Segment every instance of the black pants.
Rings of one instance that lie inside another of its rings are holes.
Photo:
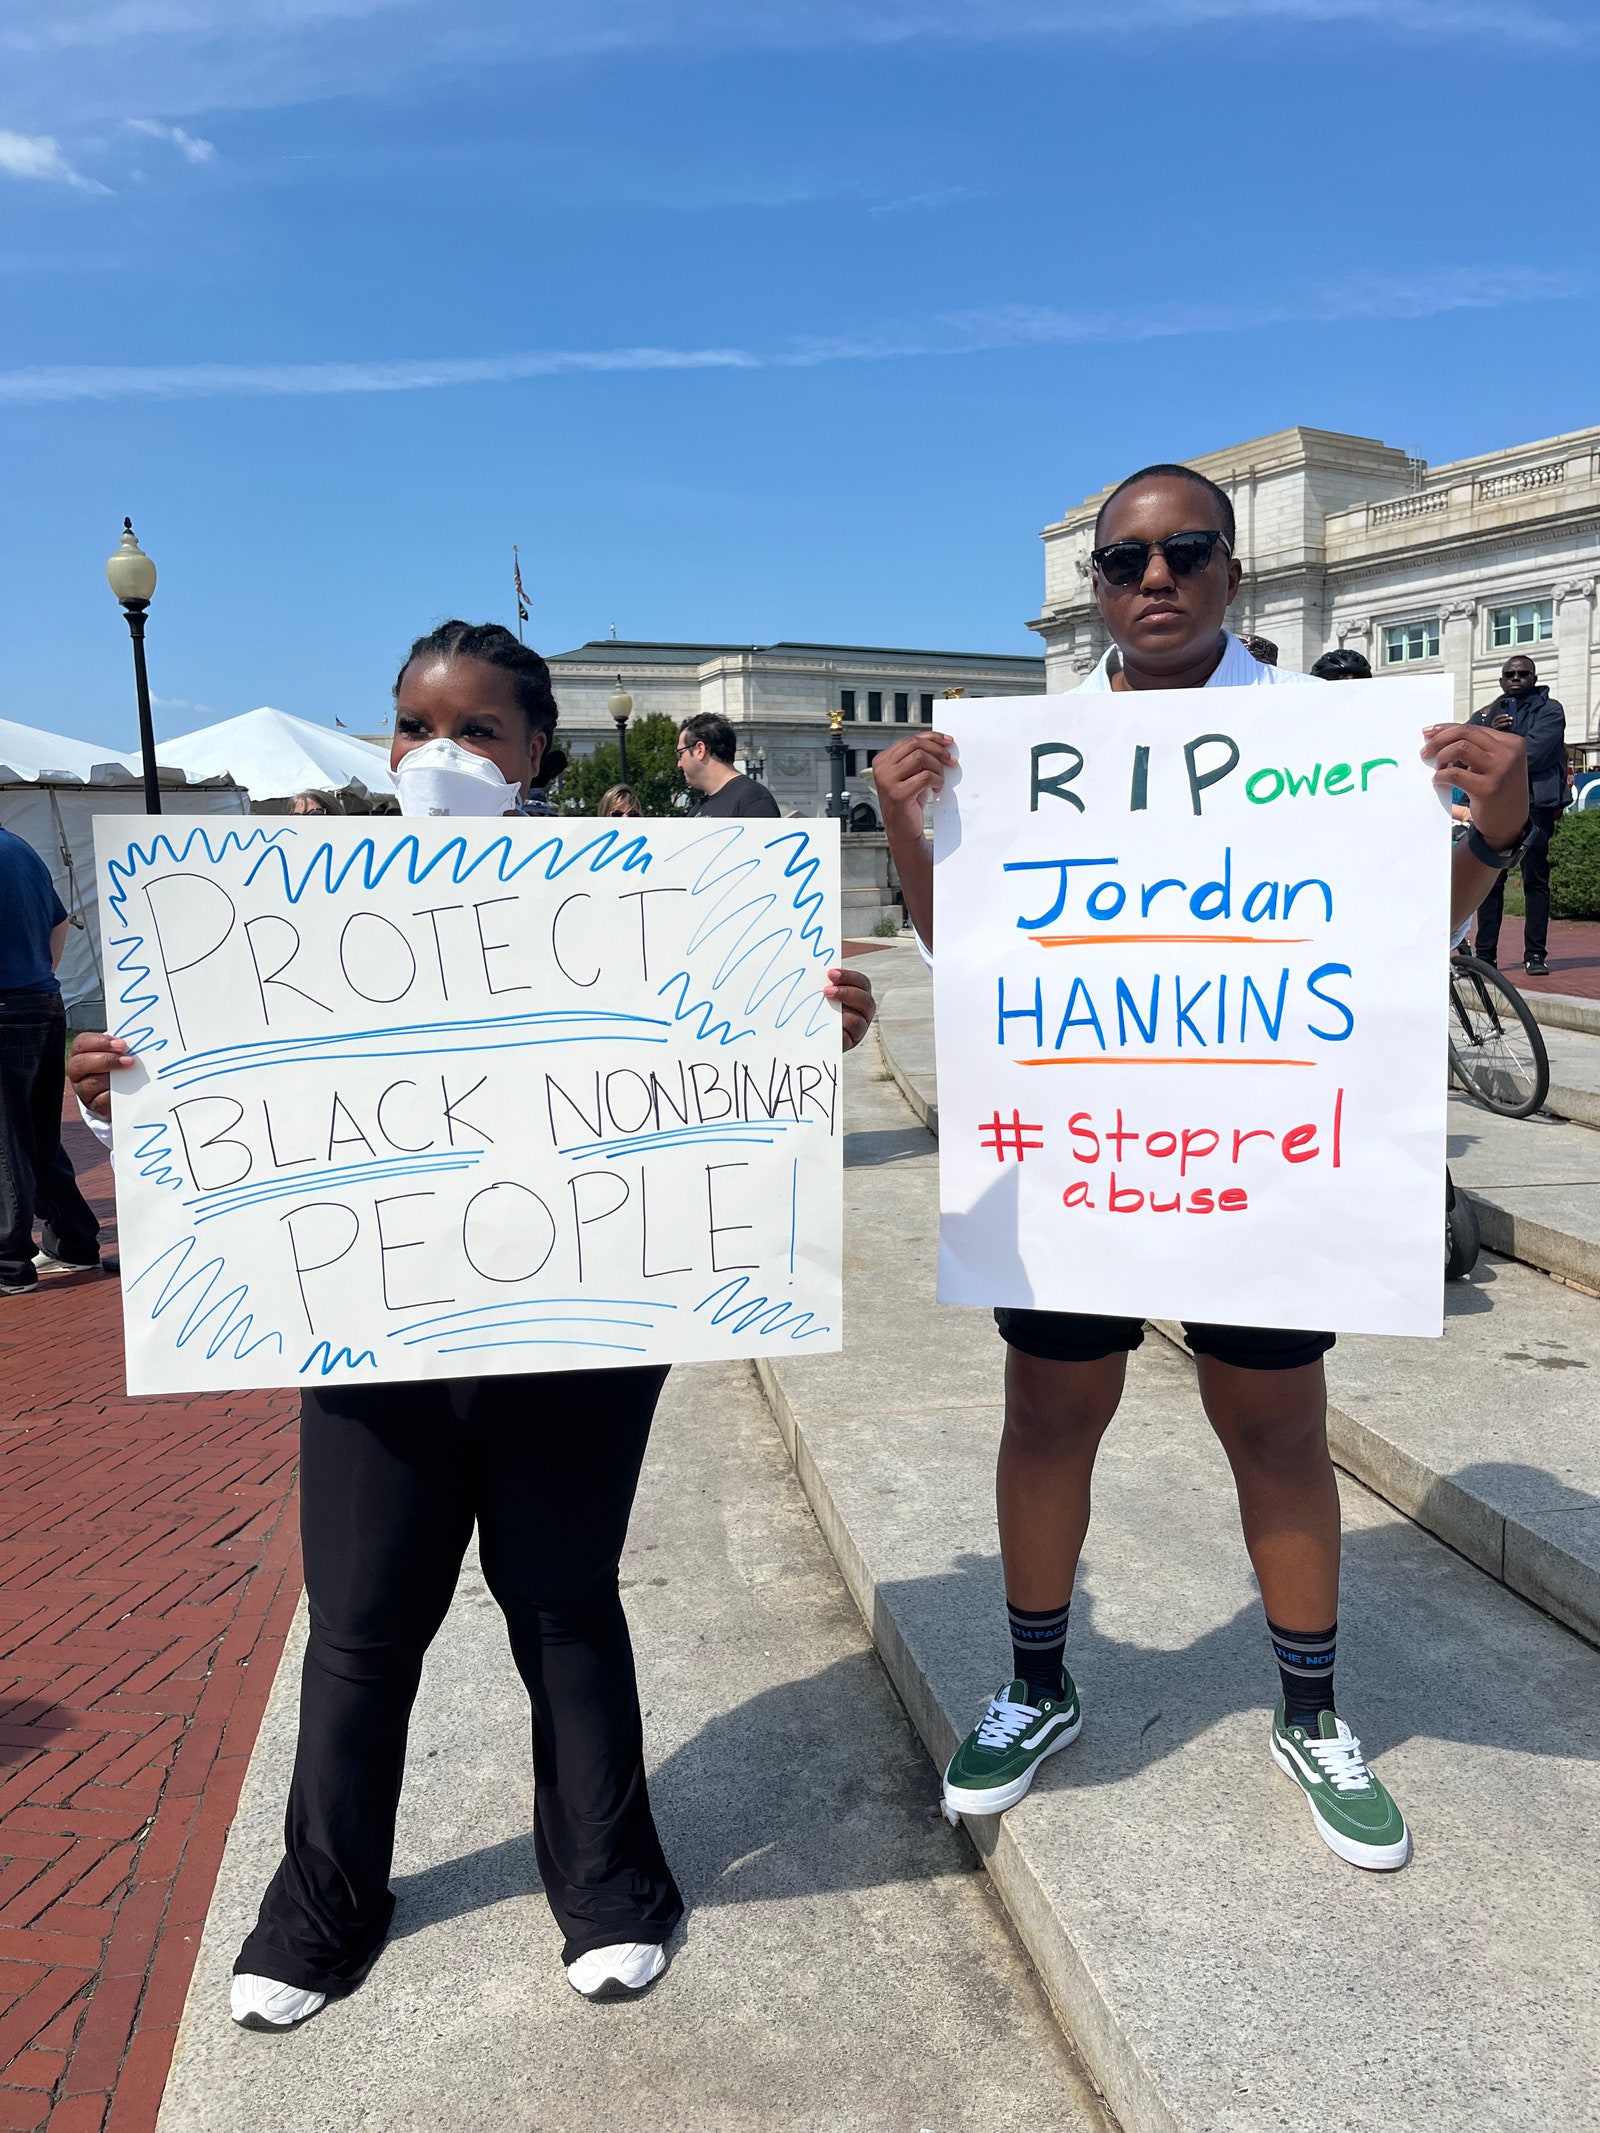
[[[1549,884],[1550,870],[1549,845],[1560,811],[1552,807],[1534,807],[1531,812],[1536,834],[1519,864],[1525,893],[1524,960],[1543,960],[1547,954],[1550,905]],[[1475,950],[1479,957],[1496,960],[1502,919],[1506,875],[1501,873],[1477,912]]]
[[[547,1897],[566,1938],[563,1961],[614,1942],[664,1942],[684,1909],[650,1816],[631,1646],[618,1590],[617,1568],[664,1368],[641,1368],[302,1393],[302,1534],[311,1628],[302,1681],[300,1735],[285,1828],[286,1853],[235,1969],[334,1996],[354,1990],[377,1959],[394,1909],[388,1885],[410,1714],[425,1652],[446,1615],[475,1521],[486,1582],[506,1617],[514,1659],[531,1698],[537,1859]]]
[[[61,1116],[65,1083],[66,1018],[60,992],[0,990],[0,1283],[15,1286],[35,1283],[33,1227],[36,1217],[43,1218],[43,1248],[77,1264],[96,1264],[99,1259],[99,1224],[77,1186],[72,1166],[61,1144]]]

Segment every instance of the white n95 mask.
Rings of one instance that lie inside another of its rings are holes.
[[[514,811],[520,796],[519,787],[507,781],[493,762],[444,738],[434,738],[407,752],[394,773],[402,816],[460,816],[499,817]]]

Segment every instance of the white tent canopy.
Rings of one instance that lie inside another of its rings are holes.
[[[309,723],[268,706],[157,745],[158,763],[182,769],[192,779],[228,774],[258,802],[287,798],[305,790],[341,791],[357,781],[370,793],[394,793],[386,748],[350,735]]]
[[[136,768],[123,753],[110,747],[76,740],[0,718],[0,767],[7,767],[21,779],[31,781],[43,776],[67,776],[87,782],[96,764],[108,763],[123,767]]]

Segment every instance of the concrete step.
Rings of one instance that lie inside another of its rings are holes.
[[[1600,1644],[1600,1438],[1591,1421],[1600,1373],[1600,1305],[1579,1290],[1600,1291],[1600,1136],[1554,1118],[1508,1121],[1455,1094],[1450,1099],[1449,1159],[1456,1184],[1472,1192],[1488,1253],[1471,1281],[1448,1287],[1445,1342],[1342,1338],[1330,1362],[1330,1443],[1346,1470],[1486,1571]],[[921,958],[902,949],[873,961],[881,1046],[891,1073],[919,1118],[937,1133],[931,985]],[[1562,1030],[1554,1033],[1572,1073],[1600,1072],[1600,1041]],[[1178,1327],[1160,1329],[1181,1348]]]
[[[1016,2121],[1039,2133],[1114,2133],[961,1838],[933,1811],[924,1759],[815,1528],[746,1364],[676,1368],[662,1397],[623,1566],[623,1591],[637,1651],[653,1809],[689,1911],[668,1976],[640,2006],[593,2007],[567,1987],[534,1853],[528,1703],[474,1549],[427,1665],[413,1719],[393,1881],[398,1907],[389,1943],[367,1984],[291,2037],[248,2035],[228,2019],[228,1973],[282,1848],[283,1805],[295,1752],[304,1610],[274,1687],[217,1883],[159,2119],[160,2133],[808,2133],[987,2133]]]
[[[1225,1463],[1200,1414],[1190,1366],[1162,1341],[1146,1342],[1097,1470],[1095,1517],[1075,1602],[1068,1654],[1085,1699],[1086,1729],[1013,1812],[971,1832],[1069,2030],[1128,2133],[1279,2133],[1327,2111],[1370,2133],[1529,2133],[1600,2124],[1600,1970],[1595,1923],[1600,1916],[1600,1655],[1353,1481],[1342,1483],[1348,1552],[1341,1612],[1340,1700],[1412,1821],[1417,1858],[1401,1875],[1364,1877],[1323,1850],[1301,1801],[1265,1754],[1273,1674]],[[848,1066],[846,1351],[762,1364],[762,1378],[819,1521],[935,1766],[941,1765],[1009,1667],[992,1498],[1002,1354],[987,1313],[940,1308],[932,1300],[937,1201],[935,1150],[866,1048]],[[1451,1323],[1474,1341],[1484,1318],[1508,1328],[1502,1348],[1559,1357],[1577,1322],[1521,1319],[1537,1276],[1495,1266]],[[1341,1360],[1340,1398],[1367,1416],[1415,1405],[1436,1344],[1372,1343]],[[1486,1342],[1467,1356],[1491,1371],[1474,1404],[1500,1428],[1504,1468],[1520,1454],[1515,1401],[1589,1382],[1581,1371],[1518,1372]],[[1428,1458],[1480,1502],[1481,1447],[1450,1448],[1451,1404],[1440,1399]],[[1414,1384],[1385,1375],[1381,1350],[1427,1347]],[[1555,1512],[1528,1502],[1515,1515],[1526,1525]]]

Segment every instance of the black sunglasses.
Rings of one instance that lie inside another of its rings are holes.
[[[1091,550],[1091,561],[1107,584],[1123,589],[1141,583],[1153,548],[1159,546],[1174,577],[1183,577],[1204,571],[1209,565],[1219,543],[1227,555],[1233,552],[1225,536],[1215,531],[1181,532],[1154,544],[1132,538]]]

